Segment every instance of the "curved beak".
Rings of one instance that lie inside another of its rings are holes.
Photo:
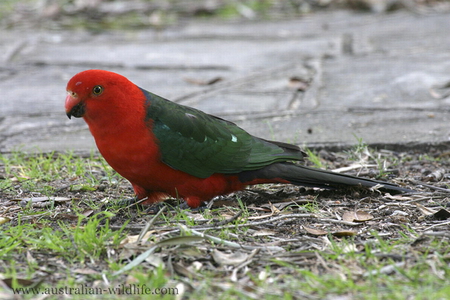
[[[72,92],[68,92],[68,94],[65,101],[65,108],[66,114],[70,120],[72,116],[73,116],[77,118],[81,117],[84,115],[85,111],[85,107],[84,102],[80,101],[80,100],[76,94]]]

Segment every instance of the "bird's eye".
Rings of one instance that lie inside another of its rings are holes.
[[[98,95],[97,96],[101,94],[103,91],[103,87],[99,85],[98,85],[94,87],[92,91],[94,95]]]

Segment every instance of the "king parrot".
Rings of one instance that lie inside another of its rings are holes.
[[[373,187],[379,184],[383,189],[395,192],[406,192],[411,191],[394,184],[335,173],[329,171],[307,167],[294,162],[302,161],[305,155],[298,146],[263,139],[253,136],[233,123],[193,108],[175,103],[142,89],[123,76],[112,72],[101,70],[87,70],[77,74],[68,82],[65,109],[68,117],[83,117],[89,128],[100,152],[110,166],[131,183],[137,199],[147,198],[142,204],[151,204],[163,200],[169,196],[184,199],[190,207],[195,208],[214,197],[241,190],[250,185],[266,183],[281,183],[324,188],[335,188],[354,186]]]

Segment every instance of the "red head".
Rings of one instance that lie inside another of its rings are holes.
[[[141,90],[135,85],[123,76],[112,72],[101,70],[86,70],[75,75],[68,83],[66,88],[68,94],[65,101],[65,109],[68,117],[83,117],[90,126],[94,123],[100,125],[107,118],[109,123],[116,118],[122,118],[131,112],[135,116],[139,112],[140,108],[144,109],[144,96]]]

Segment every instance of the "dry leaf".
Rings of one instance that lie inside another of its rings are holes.
[[[355,244],[351,243],[346,245],[342,248],[342,252],[344,253],[348,253],[357,252],[358,250]]]
[[[248,259],[248,254],[238,251],[237,251],[230,253],[225,253],[220,251],[216,249],[212,252],[212,256],[214,260],[214,261],[220,265],[238,265],[244,262]]]
[[[404,196],[399,194],[400,195],[392,195],[388,193],[386,193],[384,197],[386,199],[398,201],[409,201],[414,199],[411,197]]]
[[[94,210],[90,209],[86,210],[81,214],[86,217],[87,217],[91,216],[94,212]]]
[[[304,226],[303,227],[308,233],[319,236],[324,235],[328,234],[327,233],[326,231],[319,229],[312,228]]]
[[[276,214],[280,213],[280,210],[270,202],[269,201],[270,209],[272,214]]]
[[[343,216],[342,217],[344,221],[351,222],[364,222],[373,219],[373,216],[370,214],[364,211],[358,210],[359,211],[354,211],[352,212],[348,211],[344,212]]]
[[[14,288],[16,286],[13,286],[13,281],[17,282],[18,285],[20,286],[27,287],[36,286],[41,282],[39,282],[32,280],[24,279],[20,278],[16,278],[13,280],[13,278],[4,278],[6,279],[2,279],[2,280],[4,284],[5,285],[10,288]]]
[[[26,254],[26,259],[29,264],[35,264],[37,262],[35,258],[34,258],[30,252],[31,251],[27,251]]]
[[[261,205],[260,208],[266,208],[271,209],[271,207],[274,207],[280,211],[281,211],[287,207],[292,206],[296,206],[299,204],[304,204],[313,202],[310,200],[302,199],[300,200],[294,201],[290,201],[266,204]]]
[[[252,235],[255,236],[274,236],[278,234],[278,232],[262,229],[264,230],[259,230],[253,233]]]
[[[332,235],[338,237],[354,236],[358,233],[354,231],[346,231],[345,230],[341,231],[333,232]]]
[[[123,247],[129,244],[133,244],[136,243],[139,237],[139,235],[130,235],[126,237],[120,242],[120,246]],[[148,231],[141,240],[142,241],[146,241],[156,232],[152,230],[150,231]]]
[[[428,216],[432,216],[437,220],[445,220],[450,218],[450,212],[447,210],[443,208],[437,210],[429,208],[428,208],[418,203],[415,203],[423,215]]]
[[[427,175],[424,179],[424,181],[429,182],[436,182],[441,181],[444,177],[446,173],[446,170],[444,169],[438,169]]]
[[[11,219],[7,217],[0,216],[0,225],[4,224],[10,221],[11,221]]]
[[[151,254],[144,260],[148,263],[153,266],[157,268],[160,267],[165,268],[165,265],[161,257],[157,255],[153,254]]]
[[[426,207],[418,203],[415,203],[415,204],[424,215],[429,216],[436,214],[437,212],[436,210],[429,208]]]
[[[58,214],[57,217],[59,219],[73,220],[77,220],[79,216],[72,214],[60,213],[62,214]]]
[[[131,260],[135,255],[136,257],[138,253],[137,249],[125,247],[121,252],[120,250],[119,256],[119,260],[123,261],[126,260]]]
[[[163,240],[156,243],[156,245],[161,246],[174,246],[188,244],[199,242],[204,240],[204,238],[203,237],[195,236],[176,236],[178,237],[174,237]]]
[[[180,263],[174,263],[173,266],[174,270],[179,274],[189,278],[201,277],[202,276],[201,273],[193,271],[191,271],[191,270]]]

